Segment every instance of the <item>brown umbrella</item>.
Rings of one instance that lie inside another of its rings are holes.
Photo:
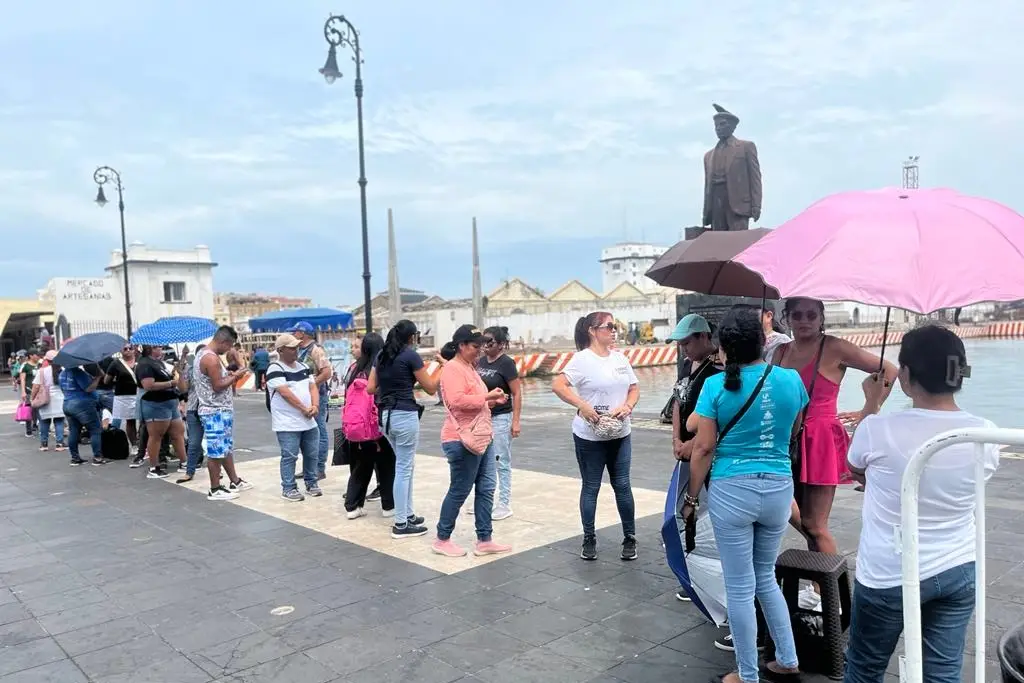
[[[777,289],[766,285],[762,276],[731,260],[769,233],[768,229],[761,228],[742,231],[708,231],[693,240],[681,241],[672,247],[646,272],[646,276],[663,286],[711,295],[779,299]]]

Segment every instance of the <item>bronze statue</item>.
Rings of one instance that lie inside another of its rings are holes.
[[[756,146],[753,142],[738,139],[732,135],[739,121],[738,117],[717,104],[713,104],[716,111],[714,118],[715,131],[719,139],[718,144],[704,155],[705,183],[703,217],[702,225],[716,231],[748,230],[750,220],[759,221],[762,205],[762,181]]]

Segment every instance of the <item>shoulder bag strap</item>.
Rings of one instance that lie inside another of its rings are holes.
[[[814,371],[808,392],[808,402],[801,412],[800,422],[797,430],[798,434],[803,429],[811,399],[819,372],[826,336],[823,335],[820,343],[818,352],[814,366]]]
[[[717,443],[720,443],[728,433],[738,422],[749,409],[761,390],[765,382],[773,367],[771,364],[767,364],[764,372],[745,403],[740,409],[719,433]]]

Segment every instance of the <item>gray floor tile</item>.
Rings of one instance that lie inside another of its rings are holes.
[[[449,604],[445,609],[462,618],[479,625],[488,624],[516,613],[524,611],[535,606],[532,602],[495,590],[485,590],[470,595]]]
[[[374,628],[396,620],[407,618],[411,615],[434,607],[431,603],[412,592],[402,593],[389,592],[345,607],[345,614],[355,621],[369,628]]]
[[[345,609],[339,609],[320,613],[272,628],[269,632],[297,650],[304,650],[362,631],[365,627],[345,615]]]
[[[214,677],[220,677],[257,666],[295,652],[295,648],[278,638],[260,631],[203,649],[190,655],[192,661]]]
[[[74,661],[89,677],[95,679],[132,672],[141,668],[171,657],[176,654],[173,648],[155,635],[148,635],[110,647],[75,656]]]
[[[594,589],[606,589],[640,601],[647,601],[667,592],[679,588],[678,580],[643,571],[627,571],[593,586]]]
[[[591,621],[599,621],[632,605],[634,601],[617,593],[595,589],[581,588],[570,592],[555,600],[545,603],[552,608]]]
[[[590,562],[582,560],[577,557],[575,562],[556,566],[546,570],[545,573],[562,578],[568,579],[587,586],[593,586],[616,576],[628,570],[628,566],[620,561],[615,564],[604,562]]]
[[[459,670],[470,674],[520,654],[532,648],[530,644],[502,634],[485,625],[463,633],[426,647],[425,651],[433,657],[445,662]]]
[[[204,615],[202,619],[192,623],[176,623],[172,625],[157,627],[156,631],[167,643],[184,652],[192,652],[257,632],[259,628],[249,620],[230,612],[220,611],[214,614]]]
[[[10,602],[0,606],[0,625],[6,624],[31,618],[33,615],[28,611],[24,605],[18,602]]]
[[[350,577],[345,578],[317,588],[303,591],[302,595],[322,604],[329,609],[333,609],[349,605],[390,592],[387,588],[362,579]],[[294,591],[294,585],[290,588]]]
[[[724,670],[719,666],[685,653],[659,646],[651,649],[630,660],[610,669],[607,673],[617,678],[630,683],[661,683],[672,680],[691,681],[707,681],[728,671],[729,667]]]
[[[329,667],[339,675],[350,675],[365,668],[388,661],[393,658],[410,652],[416,648],[409,640],[386,640],[373,631],[362,631],[321,645],[306,651],[307,655]]]
[[[540,646],[574,632],[588,625],[589,622],[561,611],[554,610],[544,605],[540,605],[499,620],[490,625],[491,629],[535,646]]]
[[[65,651],[72,657],[88,652],[105,648],[142,637],[153,634],[152,630],[138,619],[134,617],[125,617],[104,623],[81,628],[55,636],[56,640]]]
[[[656,644],[661,644],[705,622],[705,618],[694,608],[681,605],[678,609],[672,610],[649,603],[637,603],[622,611],[603,620],[601,625],[635,636]]]
[[[290,622],[303,619],[327,610],[325,606],[300,593],[295,593],[287,598],[275,598],[267,602],[235,611],[238,615],[247,619],[265,630],[278,627]]]
[[[416,585],[413,591],[420,597],[436,605],[446,605],[473,594],[481,592],[483,588],[480,584],[463,578],[457,574],[439,577]]]
[[[474,677],[485,683],[582,683],[595,676],[594,669],[584,667],[543,648],[536,648],[477,672]]]
[[[445,611],[441,608],[434,608],[410,616],[374,629],[374,632],[385,638],[405,639],[413,643],[415,647],[420,648],[470,630],[475,629],[477,625],[461,618],[454,612]]]
[[[464,673],[439,660],[435,659],[421,651],[414,651],[380,664],[366,668],[345,678],[346,683],[408,683],[414,681],[418,683],[451,683],[463,678]]]
[[[32,619],[27,619],[0,626],[0,647],[16,645],[47,636],[47,632],[42,628],[36,620]]]
[[[537,572],[529,567],[509,562],[491,562],[474,568],[459,572],[456,576],[475,582],[485,588],[495,588],[516,580],[531,576]]]
[[[548,643],[544,648],[578,664],[600,671],[608,669],[631,660],[655,646],[655,644],[627,634],[606,627],[602,624],[595,624]]]
[[[176,653],[168,657],[142,666],[136,670],[96,679],[94,683],[207,683],[213,679],[208,673],[181,654]]]
[[[336,673],[322,664],[302,653],[294,653],[240,672],[226,679],[224,683],[327,683],[336,679]]]
[[[66,655],[57,642],[50,638],[41,638],[34,640],[0,649],[0,676],[47,664],[65,659]]]
[[[540,573],[534,573],[529,576],[502,585],[497,589],[505,593],[540,604],[559,598],[574,590],[584,588],[581,584],[565,579]]]
[[[123,610],[110,602],[77,606],[58,612],[51,613],[38,618],[40,624],[52,635],[56,635],[88,626],[100,624],[127,616]]]
[[[92,586],[84,586],[70,591],[31,598],[25,598],[21,601],[29,611],[37,617],[84,605],[91,605],[111,600],[110,596],[98,587]]]
[[[0,683],[89,683],[88,679],[76,665],[70,659],[64,659],[0,677]]]

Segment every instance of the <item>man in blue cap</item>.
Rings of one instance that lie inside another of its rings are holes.
[[[329,391],[328,384],[333,373],[333,367],[323,348],[317,343],[315,329],[309,322],[300,321],[287,330],[300,341],[298,361],[308,366],[319,391],[319,400],[315,417],[319,432],[317,480],[326,479],[326,469],[329,441],[327,425],[329,408]]]

